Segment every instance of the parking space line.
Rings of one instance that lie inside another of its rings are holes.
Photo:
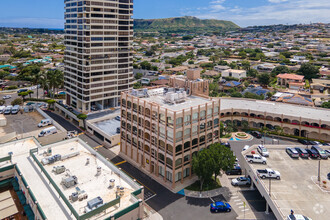
[[[236,205],[242,205],[244,203],[242,202],[238,202],[240,203],[236,203]]]
[[[243,201],[241,199],[237,199],[233,201],[236,201],[234,202]]]
[[[239,206],[240,209],[244,208],[244,206]]]
[[[148,199],[143,200],[146,202],[156,196],[158,195],[156,194],[152,195],[153,196],[146,198]]]
[[[234,196],[230,198],[235,199],[239,197],[240,196]]]
[[[209,197],[212,202],[214,203],[215,201],[210,197]]]

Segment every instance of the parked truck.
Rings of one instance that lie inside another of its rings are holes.
[[[253,163],[260,163],[265,164],[267,163],[267,159],[265,157],[258,155],[252,154],[254,155],[246,155],[245,157],[248,162]]]
[[[274,178],[280,180],[280,173],[277,171],[267,168],[268,169],[258,169],[257,171],[257,175],[261,178],[263,179],[268,178]]]

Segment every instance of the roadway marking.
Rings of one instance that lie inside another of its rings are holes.
[[[114,165],[118,166],[122,164],[128,162],[124,160],[125,161],[122,161]]]
[[[94,149],[98,149],[102,147],[103,147],[103,145],[99,145],[99,146],[94,147]]]
[[[239,206],[240,209],[244,208],[244,206]]]
[[[156,196],[158,195],[156,194],[152,195],[152,196],[147,198],[147,199],[144,200],[145,202],[151,199]]]
[[[210,197],[209,197],[212,202],[214,203],[215,201]]]
[[[240,196],[233,196],[232,199],[238,198]]]
[[[240,203],[236,203],[236,205],[242,205],[244,203],[242,202],[238,202]]]
[[[241,201],[241,199],[235,199],[237,200],[233,200],[236,202]]]

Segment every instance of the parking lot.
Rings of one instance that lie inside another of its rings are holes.
[[[0,127],[0,136],[3,136],[16,132],[17,139],[18,138],[23,138],[33,136],[38,137],[38,135],[42,130],[46,128],[47,127],[38,128],[38,124],[44,117],[37,112],[32,112],[28,113],[22,113],[24,114],[19,113],[15,115],[4,115],[7,120],[7,125],[3,127]],[[60,133],[59,129],[57,133]]]
[[[253,170],[269,168],[280,172],[281,176],[281,180],[276,180],[262,179],[258,178],[254,181],[256,185],[265,189],[268,195],[270,190],[271,198],[276,205],[278,210],[286,217],[292,209],[297,214],[302,214],[313,219],[329,219],[330,212],[328,208],[330,207],[330,190],[322,188],[317,184],[318,168],[320,162],[320,167],[321,181],[326,181],[326,176],[330,171],[330,160],[302,159],[293,159],[285,152],[286,146],[267,146],[270,155],[267,159],[267,165],[257,164],[246,165],[246,169],[250,169],[250,166]],[[328,188],[330,188],[329,180],[327,182]],[[322,187],[323,183],[320,184]]]

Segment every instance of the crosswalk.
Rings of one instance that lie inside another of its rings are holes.
[[[243,201],[238,194],[239,193],[234,192],[229,194],[231,194],[230,201],[230,203],[233,207],[239,216],[240,215],[241,215],[249,211],[250,211],[250,209],[246,202],[247,201]]]
[[[151,192],[146,190],[144,194],[144,200],[147,201],[157,195]]]

